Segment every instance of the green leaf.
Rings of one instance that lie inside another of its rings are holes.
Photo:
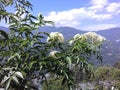
[[[5,83],[5,82],[9,80],[9,77],[5,76],[1,82],[1,85]]]
[[[20,55],[17,53],[16,53],[7,60],[9,61],[13,59],[16,57],[18,57],[18,59],[20,59]]]
[[[71,63],[72,65],[71,58],[70,57],[66,57],[69,67],[70,69],[71,67]]]
[[[18,85],[19,83],[19,82],[16,76],[14,75],[11,77],[13,81],[15,81]]]
[[[45,21],[45,23],[50,24],[54,26],[54,22],[50,21]]]
[[[7,39],[8,41],[8,35],[4,30],[0,30],[0,34],[4,36],[6,40]]]
[[[63,70],[64,76],[65,74],[67,81],[69,79],[69,75],[64,71]]]
[[[33,64],[34,64],[38,61],[34,61],[30,62],[29,66],[29,70],[32,68]]]
[[[29,16],[34,19],[36,20],[38,19],[34,16],[30,14]]]
[[[27,45],[29,42],[29,40],[26,40],[22,42],[21,45],[22,46]]]
[[[6,90],[8,90],[9,86],[10,86],[11,78],[10,78],[6,84],[5,89]]]

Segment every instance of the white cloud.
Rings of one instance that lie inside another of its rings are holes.
[[[94,5],[100,5],[104,6],[108,4],[108,0],[91,0],[91,4]]]
[[[117,27],[120,25],[118,24],[99,24],[95,25],[91,25],[83,27],[82,28],[83,30],[94,31],[107,29]]]
[[[91,21],[89,20],[93,21],[97,21],[100,22],[105,20],[109,20],[113,18],[114,18],[115,11],[117,15],[119,12],[120,14],[120,10],[117,10],[120,8],[120,4],[114,3],[116,2],[112,3],[107,0],[91,0],[90,3],[90,5],[86,7],[78,8],[65,11],[61,11],[57,12],[53,11],[48,14],[48,16],[45,16],[45,20],[49,20],[54,21],[56,27],[64,26],[68,26],[76,28],[77,28],[81,29],[78,27],[82,26],[83,23],[81,23],[88,20]],[[113,24],[111,25],[103,24],[102,26],[100,25],[96,25],[91,27],[91,26],[88,28],[95,29],[92,27],[99,27],[100,29],[104,29],[108,28],[109,25],[109,29],[112,25],[113,26]]]
[[[112,14],[96,14],[91,17],[93,18],[100,21],[110,19],[112,18]]]
[[[99,20],[99,21],[108,19],[112,18],[112,15],[110,14],[98,14],[94,11],[90,10],[88,11],[84,8],[80,8],[78,9],[74,9],[66,11],[58,12],[53,11],[49,13],[49,15],[44,18],[47,20],[55,21],[54,22],[56,26],[69,26],[76,27],[80,25],[82,25],[80,24],[84,21],[82,20],[88,20],[92,19],[95,20]]]
[[[83,16],[86,16],[87,12],[83,9],[85,8],[81,8],[79,9],[74,9],[66,11],[58,12],[53,11],[49,13],[49,15],[44,18],[47,20],[49,20],[54,21],[56,26],[74,26],[75,27],[80,25],[80,20],[81,20],[86,17]]]
[[[91,5],[93,5],[88,8],[92,10],[95,9],[100,10],[104,8],[108,3],[108,0],[91,0]]]
[[[120,2],[117,3],[113,2],[115,3],[110,3],[107,7],[107,9],[106,7],[107,12],[113,13],[119,11],[120,9]]]

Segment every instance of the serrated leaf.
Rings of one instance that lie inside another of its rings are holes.
[[[24,79],[23,76],[24,75],[20,72],[19,71],[15,72],[15,74],[16,76],[21,78]]]

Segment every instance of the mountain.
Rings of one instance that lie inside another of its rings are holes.
[[[99,34],[100,34],[105,37],[106,37],[106,39],[113,41],[120,40],[120,28],[112,28],[108,29],[95,32]]]
[[[103,58],[103,64],[108,65],[112,65],[116,62],[120,60],[120,28],[112,28],[104,30],[96,31],[96,33],[101,35],[107,39],[107,40],[103,45],[101,51]],[[64,35],[65,39],[66,40],[67,40],[71,39],[74,35],[78,33],[81,34],[85,33],[88,31],[84,31],[69,27],[63,27],[55,28],[57,27],[52,27],[44,26],[46,27],[41,27],[40,26],[39,31],[43,32],[42,31],[50,33],[51,32],[60,32]],[[8,28],[2,27],[0,27],[0,31],[1,29],[4,30],[8,32]]]
[[[104,30],[96,32],[97,33],[103,36],[107,39],[107,41],[103,46],[102,51],[104,64],[108,64],[109,66],[109,64],[113,65],[116,61],[120,61],[120,28],[112,28],[110,29]]]

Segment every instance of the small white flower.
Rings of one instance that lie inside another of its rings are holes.
[[[81,35],[80,34],[77,34],[73,37],[74,39],[81,38]]]
[[[70,40],[68,43],[70,44],[68,45],[72,45],[74,41],[75,40]]]
[[[64,42],[64,38],[62,33],[56,32],[51,32],[49,37],[47,38],[47,42],[51,42],[52,39],[54,41],[55,39],[59,40],[57,41],[63,43]]]
[[[51,57],[56,58],[55,54],[60,52],[58,51],[54,50],[50,52],[49,55]]]

